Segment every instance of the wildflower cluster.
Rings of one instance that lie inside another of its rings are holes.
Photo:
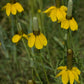
[[[16,15],[17,12],[21,12],[20,13],[25,10],[23,9],[22,5],[18,2],[14,3],[8,3],[1,9],[6,9],[6,13],[8,17],[9,16],[11,12],[13,15]]]
[[[61,22],[61,28],[65,29],[69,29],[69,28],[73,31],[79,30],[78,29],[78,25],[74,18],[72,16],[72,0],[69,0],[68,7],[67,9],[67,7],[63,5],[58,7],[56,6],[52,6],[43,12],[46,13],[47,13],[49,17],[50,17],[53,22],[57,21],[60,22]],[[61,3],[56,3],[59,4]]]
[[[79,30],[78,29],[78,25],[73,16],[72,15],[72,2],[73,4],[72,0],[69,0],[68,7],[68,9],[66,6],[62,5],[59,4],[61,3],[57,3],[61,0],[55,0],[57,1],[56,6],[52,6],[46,10],[44,11],[43,12],[43,13],[47,13],[48,14],[48,18],[49,16],[53,22],[58,21],[56,22],[61,23],[61,28],[65,29],[69,29],[69,28],[73,31]],[[31,48],[35,46],[36,49],[41,49],[45,46],[47,46],[47,39],[43,33],[41,31],[39,27],[39,25],[37,17],[33,17],[33,22],[32,22],[33,24],[32,33],[30,33],[26,34],[21,32],[20,34],[15,34],[12,38],[12,42],[14,43],[18,43],[21,39],[25,38],[27,41],[28,47]],[[64,84],[68,84],[69,81],[71,83],[69,84],[73,84],[75,79],[78,83],[80,83],[79,78],[80,73],[81,73],[79,69],[77,67],[73,67],[72,64],[69,69],[69,65],[66,66],[61,66],[56,69],[59,70],[63,70],[55,76],[57,77],[56,78],[60,76],[62,76],[62,83]],[[24,11],[24,10],[22,6],[19,2],[16,2],[12,3],[8,3],[2,8],[6,10],[7,17],[8,16],[10,16],[10,14],[16,15],[17,11],[18,12],[20,13]],[[71,61],[72,63],[72,58],[68,60],[68,59],[67,57],[68,62],[67,60],[68,63],[66,64],[70,64]],[[69,59],[72,55],[72,53],[69,53]],[[42,10],[38,10],[39,14],[41,11]],[[1,46],[1,42],[0,44]],[[67,55],[68,57],[68,54]]]
[[[62,80],[63,84],[68,84],[69,80],[70,82],[70,84],[73,84],[75,79],[78,83],[80,83],[78,75],[79,77],[80,73],[80,70],[76,67],[72,67],[72,69],[71,70],[67,69],[67,66],[61,66],[56,69],[58,70],[63,70],[61,72],[56,75],[56,78],[60,76],[62,76]]]

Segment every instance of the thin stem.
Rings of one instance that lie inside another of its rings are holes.
[[[42,82],[37,70],[35,66],[33,66],[34,69],[36,73],[36,75],[40,81],[41,84],[43,84],[43,82]],[[33,47],[32,50],[32,55],[33,61],[37,61],[35,59],[35,54],[33,50],[35,49]]]
[[[30,57],[30,52],[29,51],[23,38],[22,37],[22,41],[25,48],[28,55],[29,60],[31,56]]]
[[[56,0],[56,7],[59,8],[60,6],[60,0]]]
[[[70,49],[68,49],[67,54],[67,67],[70,71],[72,68],[72,63],[73,55],[73,51]]]
[[[9,18],[11,25],[12,29],[11,27],[11,33],[13,37],[14,34],[14,26],[15,28],[14,16],[12,14]],[[16,56],[16,45],[13,45],[12,49],[13,51],[13,53],[14,57],[13,55],[14,59],[14,63],[15,62],[17,61]]]
[[[40,57],[41,63],[44,71],[47,82],[47,84],[50,84],[48,79],[47,75],[43,62],[41,55]]]

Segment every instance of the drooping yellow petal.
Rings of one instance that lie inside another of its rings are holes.
[[[17,11],[14,4],[12,4],[11,7],[11,13],[14,15],[16,15]]]
[[[6,12],[7,16],[9,16],[11,11],[11,4],[10,3],[6,3],[8,4],[3,8],[6,8]]]
[[[19,12],[25,11],[24,10],[21,4],[17,2],[16,1],[15,6],[16,10]]]
[[[54,9],[55,8],[57,8],[55,6],[51,6],[51,7],[44,11],[43,12],[43,13],[47,13]]]
[[[67,11],[67,7],[63,5],[64,6],[62,6],[59,8],[63,11]]]
[[[73,67],[72,70],[74,70],[79,76],[81,72],[80,71],[77,67]]]
[[[64,72],[62,74],[62,80],[63,84],[67,84],[69,80],[68,75],[68,73],[65,69]]]
[[[56,78],[60,76],[64,73],[65,70],[63,70],[59,72],[56,76]]]
[[[47,45],[47,40],[45,36],[41,33],[40,32],[39,38],[42,44],[45,46]]]
[[[49,16],[53,22],[57,21],[57,17],[56,12],[57,14],[56,9],[55,9],[51,10],[51,12],[49,14]]]
[[[19,42],[22,36],[17,34],[12,37],[12,42],[15,43]]]
[[[57,17],[58,21],[62,21],[60,20],[64,19],[63,11],[60,10],[60,8],[57,8]]]
[[[74,82],[74,77],[73,73],[69,70],[68,69],[69,80],[70,80],[70,84],[73,84]]]
[[[78,25],[74,18],[70,19],[72,20],[69,20],[71,30],[73,31],[78,30]]]
[[[39,36],[36,36],[35,43],[35,47],[38,49],[42,49],[43,47],[43,45],[41,41],[40,40]]]
[[[76,72],[77,71],[72,70],[72,72],[74,75],[74,79],[79,83],[80,83],[78,75]]]
[[[22,36],[28,40],[28,35],[24,34]]]
[[[61,23],[61,28],[68,29],[69,27],[69,21],[65,19],[65,21],[64,19]]]
[[[58,70],[66,70],[67,68],[67,66],[61,66],[56,69]]]
[[[28,39],[28,45],[31,49],[34,45],[35,41],[35,37],[33,33],[30,33],[29,35],[30,37]]]

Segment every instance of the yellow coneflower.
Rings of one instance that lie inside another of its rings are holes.
[[[68,84],[69,81],[71,83],[69,84],[73,84],[75,79],[78,83],[80,83],[79,78],[80,73],[81,73],[79,69],[76,67],[72,67],[72,69],[71,70],[67,69],[67,66],[61,66],[56,69],[58,70],[63,70],[57,74],[56,77],[56,78],[60,76],[62,76],[62,80],[63,84]]]
[[[69,29],[69,28],[73,31],[78,30],[78,25],[74,18],[73,17],[69,19],[65,18],[65,19],[61,21],[61,28],[65,29]]]
[[[61,21],[66,15],[67,7],[65,6],[61,6],[58,8],[54,6],[51,6],[51,7],[44,11],[44,13],[47,13],[49,17],[50,17],[53,22],[58,21],[56,20]]]
[[[45,47],[47,44],[47,40],[45,36],[40,32],[38,31],[37,33],[36,31],[27,35],[29,36],[28,39],[28,45],[31,49],[35,44],[35,47],[38,49],[42,49],[44,45]]]
[[[6,13],[8,17],[9,16],[11,12],[13,15],[16,15],[17,11],[21,13],[21,12],[25,10],[23,9],[22,5],[18,2],[14,3],[8,3],[1,9],[6,9]]]
[[[20,34],[15,34],[12,38],[12,42],[14,43],[18,43],[21,39],[23,37],[27,39],[28,41],[28,36],[26,34],[18,35]]]
[[[72,14],[73,2],[74,1],[70,0],[68,2],[68,7],[67,14],[63,20],[61,22],[61,28],[68,29],[70,28],[72,31],[78,30],[78,25],[74,18],[73,19]]]

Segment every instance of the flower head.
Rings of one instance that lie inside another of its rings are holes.
[[[7,16],[11,15],[9,14],[12,13],[14,15],[16,15],[17,11],[21,13],[21,12],[25,10],[23,9],[22,5],[18,2],[17,2],[13,4],[12,3],[8,3],[2,8],[7,10],[6,11]]]
[[[45,47],[47,44],[47,40],[45,36],[40,32],[35,32],[37,31],[34,32],[29,34],[28,41],[28,45],[31,49],[35,44],[35,47],[38,49],[42,49],[44,45]]]
[[[49,17],[50,17],[53,22],[58,21],[56,20],[61,21],[66,15],[67,7],[65,6],[60,6],[60,8],[54,7],[56,6],[51,6],[51,7],[44,11],[44,13],[47,13]]]
[[[79,79],[78,75],[79,76],[81,72],[80,71],[77,67],[72,67],[72,69],[71,70],[67,69],[67,66],[61,66],[56,69],[61,70],[63,70],[61,72],[56,75],[56,77],[62,76],[62,80],[63,84],[68,84],[69,80],[70,82],[70,84],[73,84],[75,79],[78,83],[80,83]]]
[[[28,41],[28,36],[25,34],[22,35],[16,34],[12,37],[12,42],[14,43],[18,43],[21,39],[23,37],[27,39]]]
[[[68,29],[70,28],[73,32],[74,31],[78,30],[78,25],[74,18],[73,17],[69,19],[67,19],[67,16],[65,19],[61,21],[61,28]]]

